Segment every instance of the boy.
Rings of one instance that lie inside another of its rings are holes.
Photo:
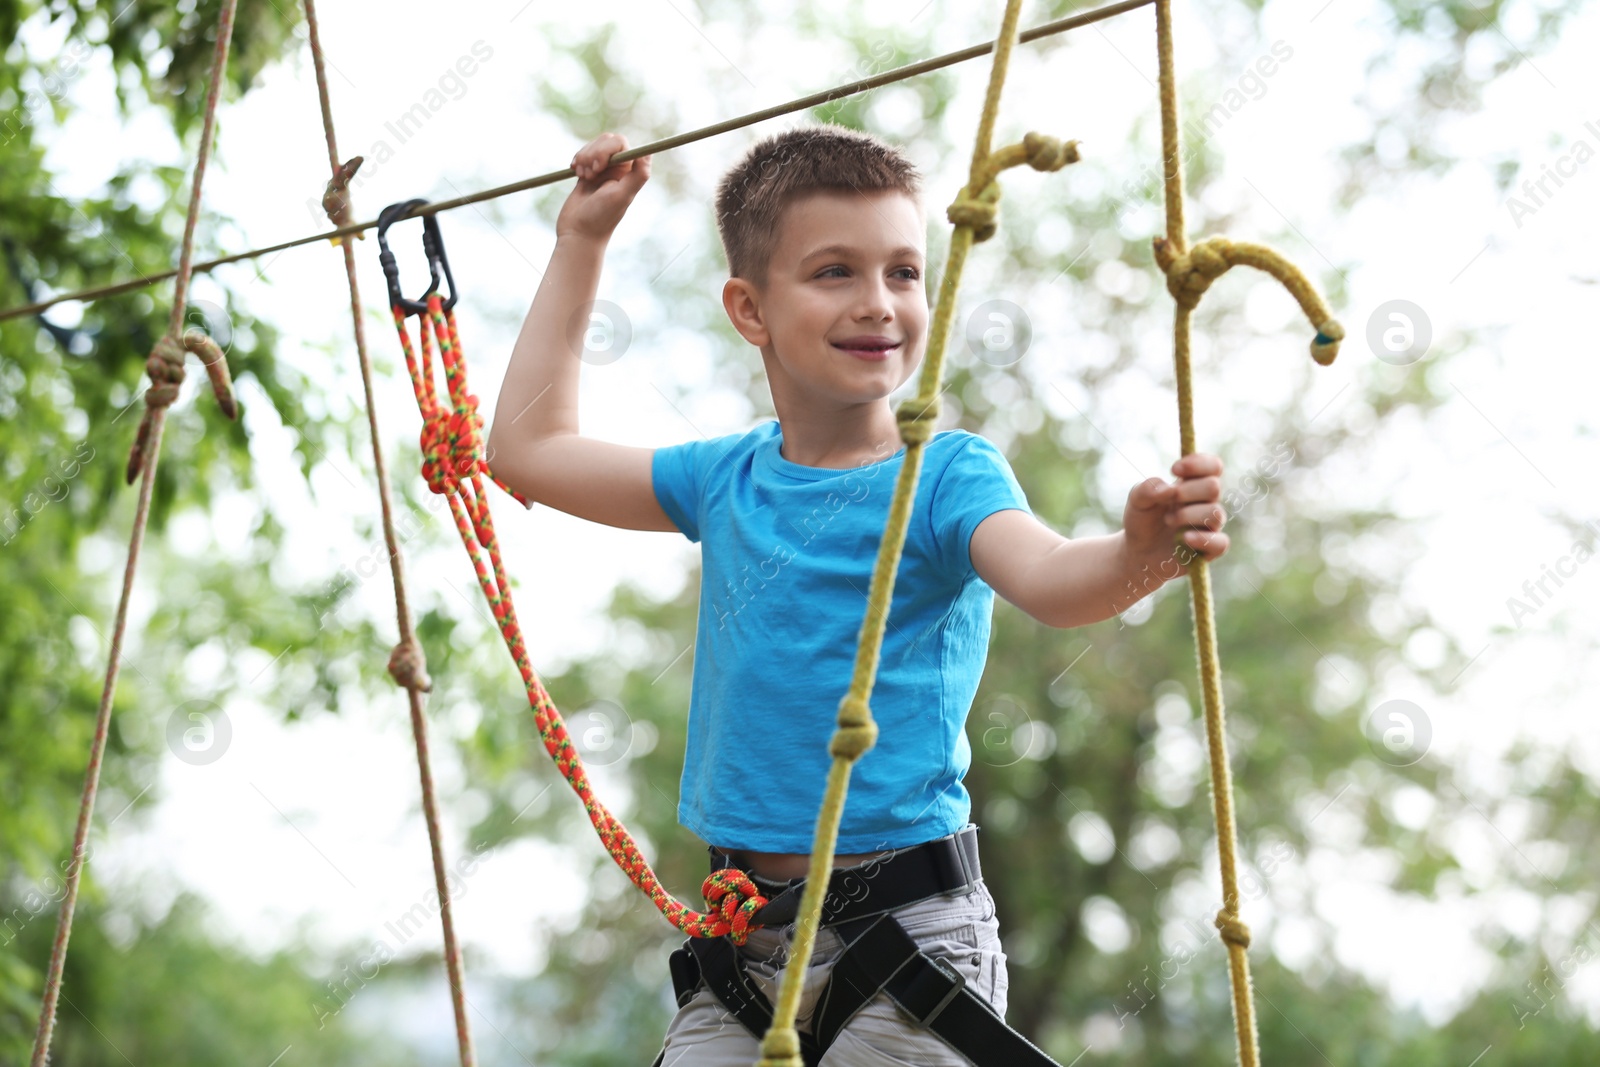
[[[654,450],[580,437],[577,410],[585,306],[594,299],[607,241],[650,172],[650,156],[610,166],[627,139],[605,132],[574,155],[578,183],[558,215],[556,246],[511,357],[487,447],[497,476],[531,500],[614,527],[672,532],[703,542],[702,583],[679,821],[708,844],[712,870],[735,865],[752,874],[773,915],[737,951],[738,965],[768,1001],[775,1001],[829,766],[839,698],[848,690],[872,572],[904,451],[889,396],[920,367],[930,316],[923,274],[926,225],[917,171],[896,149],[869,135],[831,125],[792,129],[756,144],[719,184],[715,212],[730,271],[722,301],[734,328],[761,351],[777,417],[749,431]],[[832,1009],[820,995],[863,915],[891,913],[924,957],[939,960],[1003,1019],[1008,984],[993,900],[979,873],[969,798],[961,782],[971,758],[963,727],[984,664],[995,592],[1050,627],[1072,627],[1107,619],[1179,573],[1196,554],[1215,560],[1226,551],[1218,458],[1196,453],[1174,463],[1175,484],[1151,477],[1130,491],[1121,533],[1068,541],[1037,520],[1002,454],[982,436],[950,429],[928,439],[871,701],[879,739],[853,766],[824,917],[805,980],[797,1027],[803,1034]],[[827,1065],[968,1064],[946,1038],[907,1019],[884,987],[845,1018],[825,1019]],[[686,982],[660,1061],[666,1065],[751,1065],[759,1054],[759,1025],[712,980]],[[906,872],[953,869],[943,882]],[[704,974],[712,947],[693,944]]]

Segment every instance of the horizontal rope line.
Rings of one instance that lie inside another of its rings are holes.
[[[797,99],[780,105],[619,152],[610,158],[613,164],[670,149],[787,114],[982,56],[992,51],[996,42],[990,41]],[[66,301],[87,301],[121,294],[175,277],[177,271],[169,271],[63,294],[41,301],[0,311],[0,321],[35,314]],[[417,208],[403,218],[429,215],[536,188],[575,176],[575,171],[570,167],[449,200],[437,201]],[[197,273],[319,241],[360,233],[377,226],[376,219],[194,264],[191,270]],[[1065,18],[1019,33],[1019,42],[1024,43],[1104,20],[1151,4],[1155,0],[1126,0]]]

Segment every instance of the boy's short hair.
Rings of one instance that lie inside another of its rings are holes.
[[[715,200],[717,223],[732,277],[741,277],[764,289],[784,212],[796,199],[823,190],[896,191],[909,195],[922,211],[920,172],[896,147],[869,133],[835,125],[813,125],[789,129],[758,142],[721,178]]]

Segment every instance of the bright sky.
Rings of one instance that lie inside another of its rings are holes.
[[[1477,115],[1446,121],[1438,133],[1465,162],[1441,176],[1425,175],[1383,139],[1377,155],[1392,168],[1346,218],[1335,218],[1335,150],[1371,135],[1358,98],[1397,112],[1422,54],[1397,56],[1398,74],[1368,77],[1370,57],[1396,51],[1395,32],[1374,0],[1268,4],[1260,38],[1177,5],[1178,65],[1247,93],[1214,138],[1224,163],[1210,206],[1231,213],[1230,237],[1268,240],[1312,273],[1343,270],[1349,297],[1336,310],[1350,336],[1336,364],[1304,373],[1306,324],[1274,283],[1252,278],[1244,331],[1198,337],[1200,449],[1223,426],[1263,429],[1280,409],[1371,430],[1359,452],[1331,459],[1305,486],[1305,505],[1341,510],[1390,501],[1408,520],[1404,536],[1427,549],[1401,574],[1396,548],[1328,544],[1329,555],[1397,581],[1371,622],[1380,633],[1425,610],[1477,659],[1441,694],[1402,670],[1381,678],[1382,698],[1414,700],[1431,725],[1433,752],[1488,798],[1529,785],[1506,781],[1498,759],[1517,736],[1556,746],[1574,738],[1582,765],[1600,779],[1600,750],[1579,698],[1595,685],[1595,568],[1581,564],[1515,632],[1507,601],[1573,551],[1553,516],[1600,522],[1594,485],[1600,369],[1592,358],[1600,83],[1591,48],[1600,20],[1592,6],[1552,50],[1498,78]],[[441,199],[564,166],[579,144],[533,105],[539,78],[576,93],[583,73],[555,51],[603,23],[615,23],[614,58],[675,108],[679,129],[691,129],[848,80],[854,61],[828,42],[796,41],[784,15],[744,38],[675,3],[611,4],[558,28],[524,0],[457,8],[441,23],[436,5],[394,1],[379,20],[363,5],[329,2],[320,13],[343,155],[369,154],[356,215],[411,196]],[[399,696],[286,728],[272,704],[270,661],[223,663],[195,657],[198,678],[268,679],[227,710],[234,734],[223,773],[169,759],[144,822],[106,831],[117,810],[99,810],[101,877],[157,913],[180,884],[211,898],[230,933],[265,951],[299,928],[321,941],[373,943],[432,886],[408,724]],[[1358,827],[1330,796],[1307,799],[1329,851],[1287,866],[1246,919],[1283,959],[1298,966],[1328,951],[1442,1022],[1487,975],[1492,958],[1461,931],[1530,930],[1540,907],[1507,877],[1549,868],[1555,853],[1520,833],[1514,802],[1437,830],[1471,862],[1442,902],[1397,899],[1383,889],[1383,856],[1341,856]],[[667,152],[615,237],[599,295],[627,307],[636,333],[624,360],[584,370],[583,432],[625,444],[658,445],[745,429],[761,417],[712,381],[711,344],[680,328],[627,257],[647,233],[688,247],[710,229],[710,183],[744,146],[792,118]],[[1074,47],[1043,63],[1022,45],[1008,82],[998,143],[1034,128],[1081,140],[1087,161],[1061,177],[1011,171],[1001,225],[1025,216],[1036,185],[1065,179],[1083,203],[1107,196],[1156,157],[1154,21],[1148,9],[1073,35]],[[552,610],[523,614],[536,667],[545,675],[615,637],[597,614],[612,582],[627,579],[670,595],[698,550],[679,537],[616,530],[494,498],[509,566]],[[326,228],[315,203],[328,173],[308,57],[272,69],[243,103],[225,107],[205,203],[238,223],[216,239],[231,251]],[[553,225],[526,194],[443,216],[474,387],[490,414],[513,338],[551,250]],[[319,469],[313,498],[296,489],[284,434],[259,397],[246,394],[258,484],[211,516],[172,529],[237,547],[263,497],[292,523],[281,581],[318,581],[370,549],[352,531],[375,510],[371,483],[355,470]],[[573,921],[581,884],[568,855],[524,843],[489,858],[468,878],[458,911],[471,972],[537,970],[543,930]],[[248,312],[283,330],[280,354],[318,374],[335,395],[360,402],[339,254],[312,245],[224,274]],[[1113,395],[1089,396],[1067,370],[1030,360],[1035,401],[1085,434],[1080,407],[1129,460],[1100,489],[1116,506],[1139,477],[1164,472],[1177,451],[1169,334],[1155,331],[1142,365]],[[105,67],[92,65],[69,90],[81,109],[65,129],[45,134],[64,195],[97,195],[117,162],[137,155],[188,168],[189,162],[153,111],[120,120]],[[417,413],[385,320],[375,240],[358,244],[373,352],[388,365],[379,397],[388,450],[416,441]],[[1443,383],[1450,402],[1426,428],[1400,418],[1379,425],[1352,397],[1360,380],[1419,373]],[[1409,366],[1380,361],[1365,338],[1388,327],[1391,301],[1414,304],[1431,328],[1432,349]],[[1093,353],[1101,335],[1064,305],[1035,314],[1035,353]],[[458,551],[407,560],[412,587],[478,604],[469,569]],[[992,37],[995,19],[922,10],[910,22],[938,54]],[[957,144],[970,144],[989,66],[966,62],[950,119]],[[1520,165],[1517,183],[1556,171],[1536,209],[1517,218],[1491,178],[1498,160]],[[433,708],[437,773],[445,797],[462,785],[441,736],[471,728],[472,710]],[[402,145],[389,127],[444,77],[454,97]],[[905,46],[906,4],[823,4],[842,21],[846,7]],[[979,245],[962,286],[964,307],[1003,292]],[[962,183],[966,159],[919,159],[936,203]],[[1096,256],[1091,237],[1049,217],[1036,224],[1040,243]],[[1591,963],[1565,991],[1600,1024],[1600,974]],[[443,995],[406,1010],[420,1033],[450,1025]],[[1150,269],[1106,264],[1096,278],[1105,287],[1153,285]],[[445,815],[451,856],[463,854],[472,793]],[[1543,918],[1570,932],[1587,912],[1582,901],[1551,902]],[[729,97],[685,73],[730,70],[745,90]],[[393,618],[386,577],[360,592],[376,617]],[[1405,652],[1419,666],[1439,662],[1441,639],[1424,635]],[[881,116],[891,130],[910,121],[902,97],[884,91]],[[1506,34],[1525,42],[1533,17],[1524,3],[1507,12]],[[100,551],[109,603],[125,548]],[[598,788],[626,818],[622,784],[596,769]],[[23,34],[37,52],[51,48],[57,31],[37,22]],[[1252,85],[1245,71],[1263,55],[1280,57],[1272,75]],[[1433,803],[1424,794],[1395,815],[1425,823]],[[478,48],[476,72],[451,85],[446,72]],[[1443,368],[1433,361],[1471,332],[1479,341]],[[1203,915],[1215,866],[1183,910]],[[1315,912],[1335,925],[1331,947],[1302,915]],[[549,768],[525,792],[568,789]],[[665,174],[687,181],[695,199],[668,197]],[[693,387],[682,411],[666,399],[669,382]],[[552,808],[582,822],[575,797],[554,795]],[[1158,216],[1132,215],[1128,231],[1157,232]],[[1143,145],[1124,146],[1135,118],[1145,120]],[[200,279],[194,297],[220,301],[220,289]],[[1169,589],[1155,610],[1189,610]],[[1116,917],[1090,926],[1115,942]],[[700,283],[714,307],[722,276]],[[136,598],[134,626],[156,595]],[[371,166],[380,139],[395,155]]]

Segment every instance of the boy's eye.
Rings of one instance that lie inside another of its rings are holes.
[[[913,267],[905,267],[897,270],[896,273],[907,273],[911,276],[906,280],[918,280],[921,276],[920,271]],[[831,272],[846,270],[841,266],[836,265],[825,269],[819,273],[818,277],[828,276]]]

